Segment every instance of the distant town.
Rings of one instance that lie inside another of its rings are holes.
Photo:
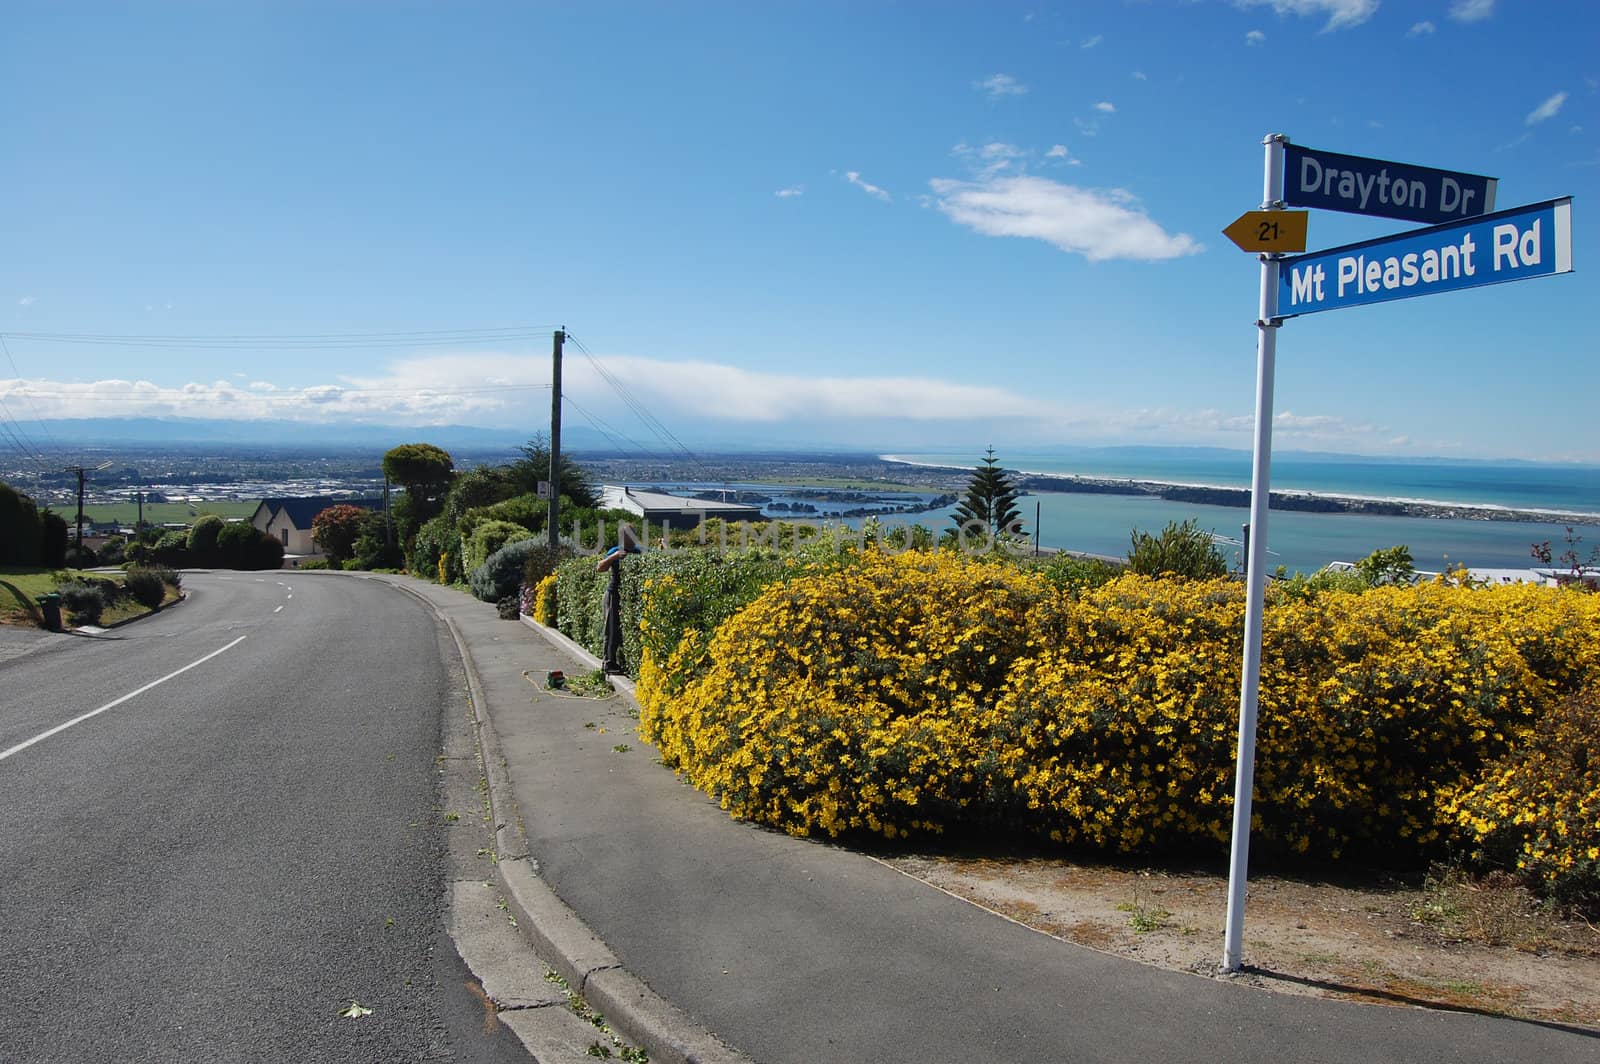
[[[62,514],[74,514],[78,505],[79,469],[83,469],[83,503],[87,528],[104,533],[130,527],[139,519],[151,524],[185,524],[203,512],[245,520],[260,499],[303,497],[364,500],[383,496],[382,450],[337,448],[321,451],[298,447],[133,444],[73,450],[70,454],[44,453],[44,467],[11,462],[0,470],[1,479]],[[967,473],[887,462],[873,455],[823,453],[707,455],[679,459],[639,458],[578,450],[571,455],[595,484],[622,483],[761,506],[774,516],[819,517],[921,512],[949,505],[966,480]],[[511,461],[517,452],[507,449],[450,452],[459,470]],[[771,490],[752,489],[751,485],[771,485]]]

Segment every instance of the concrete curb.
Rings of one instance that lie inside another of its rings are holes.
[[[444,622],[456,644],[466,674],[485,775],[497,849],[496,876],[511,909],[534,948],[621,1035],[646,1050],[651,1060],[677,1064],[753,1064],[750,1058],[728,1046],[625,969],[602,939],[539,876],[515,807],[514,794],[473,658],[455,623],[424,596],[397,581],[393,585],[423,602]],[[524,622],[582,661],[599,668],[599,661],[572,641],[525,618]],[[633,684],[625,678],[612,678],[626,682],[626,693],[633,698]]]
[[[583,662],[593,669],[599,670],[603,664],[600,659],[584,647],[554,628],[544,625],[525,614],[518,614],[521,623],[537,632],[553,645]],[[637,701],[635,681],[623,674],[610,674],[608,678],[616,688]]]

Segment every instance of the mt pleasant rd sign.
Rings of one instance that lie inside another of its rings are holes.
[[[1278,317],[1283,318],[1572,271],[1571,197],[1566,197],[1452,223],[1280,260]]]

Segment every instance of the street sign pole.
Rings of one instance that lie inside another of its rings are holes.
[[[1247,877],[1260,664],[1267,537],[1276,334],[1279,327],[1279,257],[1272,253],[1260,254],[1261,267],[1258,330],[1258,357],[1249,536],[1246,577],[1247,591],[1235,791],[1223,971],[1234,972],[1240,968]],[[1263,211],[1283,208],[1285,135],[1275,133],[1265,138]]]

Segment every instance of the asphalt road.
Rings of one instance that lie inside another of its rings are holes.
[[[510,1033],[485,1022],[484,1006],[444,929],[446,850],[436,759],[461,694],[435,619],[412,598],[378,582],[285,573],[187,574],[188,603],[99,637],[57,636],[0,664],[0,1061],[528,1061]],[[371,1012],[358,1018],[340,1016],[353,1001]]]

